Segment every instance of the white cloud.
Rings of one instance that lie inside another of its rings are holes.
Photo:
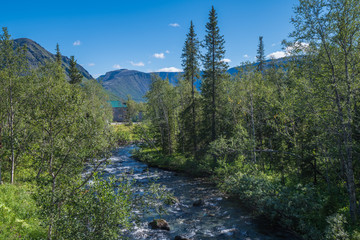
[[[272,59],[276,59],[281,58],[287,56],[286,52],[282,51],[278,51],[274,52],[266,56],[268,58]]]
[[[296,42],[291,46],[285,47],[287,48],[283,51],[277,51],[272,53],[268,55],[267,54],[267,58],[271,58],[276,59],[288,56],[290,56],[292,52],[296,52],[299,54],[306,52],[309,46],[309,44],[307,43]]]
[[[170,23],[169,26],[174,27],[179,27],[181,26],[177,23]]]
[[[164,53],[156,53],[153,55],[155,58],[164,59],[165,57]]]
[[[73,46],[77,46],[81,45],[81,44],[80,40],[78,40],[74,42],[73,45]]]
[[[89,63],[88,66],[95,66],[95,63]]]
[[[115,69],[121,69],[121,66],[118,64],[114,64],[113,67]]]
[[[165,53],[168,54],[171,52],[168,50],[166,50]]]
[[[246,58],[249,58],[249,55],[246,54],[242,57]]]
[[[134,63],[136,62],[130,61],[131,65],[134,66],[138,66],[141,67],[146,65],[142,62]]]
[[[296,42],[291,46],[289,46],[286,48],[286,52],[289,54],[293,51],[307,51],[309,47],[309,44],[308,43]]]
[[[232,61],[229,59],[225,58],[220,61],[227,63],[230,63]]]
[[[156,71],[158,72],[182,72],[182,70],[174,67],[167,67],[169,68],[163,68]]]

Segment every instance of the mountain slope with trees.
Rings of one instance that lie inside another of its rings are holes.
[[[43,66],[48,62],[54,61],[56,57],[56,56],[45,49],[40,45],[31,39],[25,38],[14,39],[14,46],[15,48],[22,47],[26,46],[26,59],[29,65],[30,69],[35,69],[41,66]],[[69,58],[65,56],[61,56],[62,66],[65,70],[65,71],[69,76],[70,64],[70,58]],[[76,64],[76,67],[84,78],[89,80],[93,78],[89,72],[79,64]]]

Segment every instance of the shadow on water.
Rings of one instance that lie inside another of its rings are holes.
[[[173,239],[178,235],[196,240],[217,239],[272,240],[293,240],[298,238],[283,230],[272,227],[265,219],[253,217],[249,211],[234,199],[228,199],[219,191],[208,180],[200,178],[194,178],[168,171],[154,168],[148,168],[147,165],[136,160],[131,157],[131,151],[136,147],[132,146],[120,147],[116,152],[114,152],[111,162],[104,171],[105,176],[113,175],[118,176],[127,173],[145,188],[155,179],[156,183],[163,185],[180,201],[172,206],[166,206],[168,214],[162,217],[169,223],[171,231],[159,230],[153,230],[148,227],[148,222],[161,216],[151,215],[144,216],[141,222],[130,234],[130,239]],[[200,206],[194,208],[193,203],[201,198],[205,202]]]

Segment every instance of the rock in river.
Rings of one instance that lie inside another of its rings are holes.
[[[153,221],[148,224],[152,229],[158,229],[170,231],[170,228],[168,223],[163,219],[154,219]]]
[[[180,236],[176,236],[174,240],[191,240],[188,238]]]
[[[195,207],[199,207],[204,205],[205,204],[204,200],[200,199],[199,199],[197,200],[193,203],[194,208]]]

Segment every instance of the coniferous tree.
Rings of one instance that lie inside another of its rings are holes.
[[[190,105],[185,107],[182,114],[182,118],[190,117],[190,121],[184,121],[184,129],[185,133],[192,143],[192,150],[194,157],[197,150],[197,128],[196,124],[197,120],[196,109],[197,104],[196,101],[196,91],[195,82],[198,77],[199,79],[199,56],[200,58],[199,49],[199,42],[196,34],[194,30],[194,26],[191,20],[189,32],[187,36],[183,50],[182,56],[182,65],[184,69],[184,81],[191,85],[191,98]],[[189,112],[191,107],[191,114],[185,114]]]
[[[257,51],[257,55],[256,57],[258,64],[258,68],[257,66],[258,71],[262,72],[264,69],[265,60],[264,47],[263,40],[263,36],[260,36],[259,39],[259,43]]]
[[[77,84],[82,82],[83,75],[82,77],[82,75],[79,71],[76,66],[77,64],[76,59],[75,61],[74,56],[71,56],[70,59],[70,68],[69,70],[70,84]]]
[[[218,24],[217,15],[213,6],[209,15],[209,21],[206,25],[206,34],[203,46],[205,48],[206,52],[203,58],[203,63],[204,69],[202,87],[202,94],[204,102],[204,133],[204,139],[207,143],[215,140],[223,127],[218,122],[220,119],[219,109],[220,107],[223,89],[223,83],[226,77],[226,71],[229,65],[223,60],[225,55],[224,43],[225,44],[223,35],[220,35],[220,31]],[[209,133],[211,132],[210,139],[206,139]]]
[[[62,60],[61,60],[62,58],[59,47],[59,45],[57,42],[56,49],[56,53],[55,58],[58,65],[61,66],[62,64]]]

